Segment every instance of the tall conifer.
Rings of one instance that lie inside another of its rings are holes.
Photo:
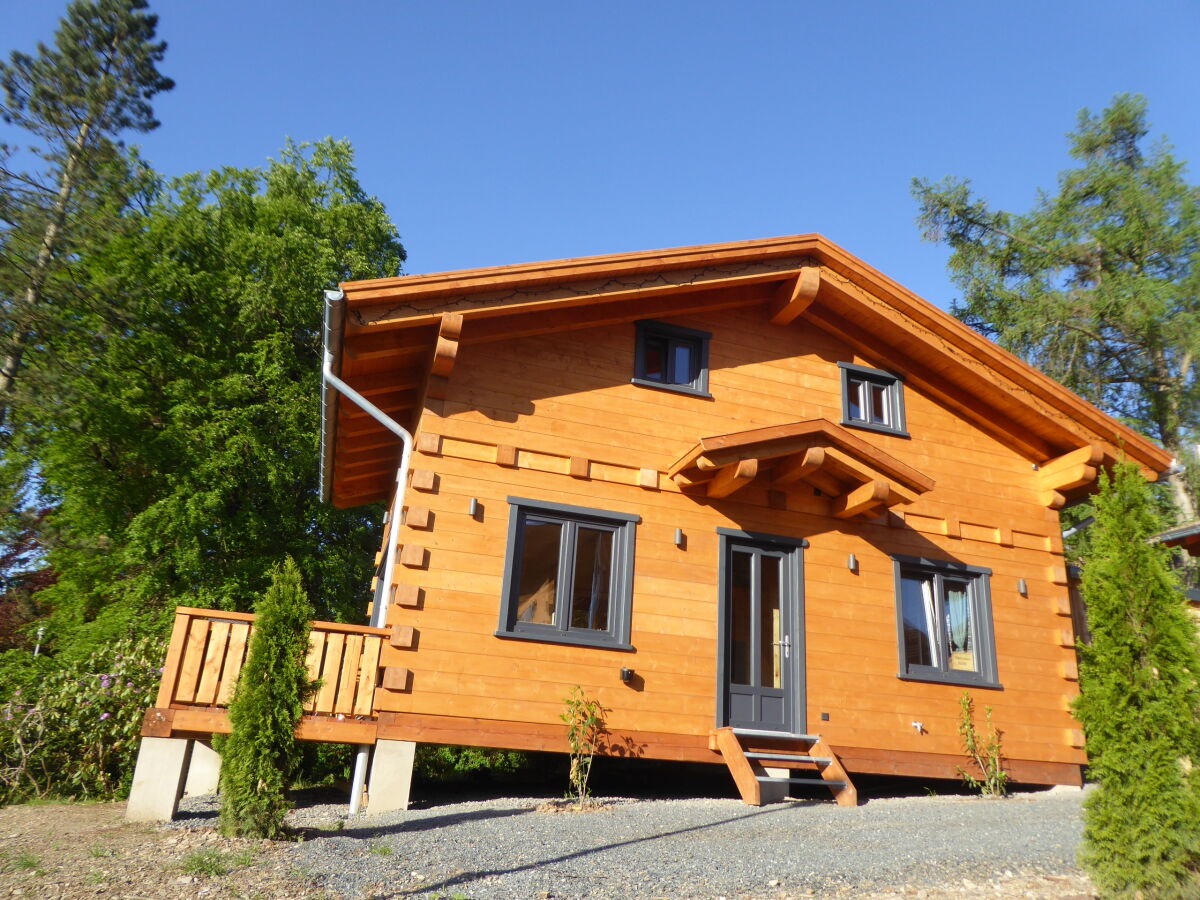
[[[1200,377],[1195,361],[1200,355],[1200,190],[1187,180],[1185,168],[1164,142],[1150,143],[1145,98],[1120,94],[1098,115],[1083,109],[1070,140],[1070,153],[1079,165],[1060,174],[1057,190],[1043,193],[1032,210],[1022,214],[994,209],[974,194],[968,180],[913,181],[925,238],[947,244],[952,251],[948,269],[963,293],[953,312],[962,319],[1109,413],[1157,439],[1182,462],[1200,437]],[[1198,518],[1197,497],[1177,470],[1168,476],[1181,523]]]
[[[231,732],[222,746],[220,829],[224,835],[276,839],[284,834],[285,793],[300,761],[300,751],[294,732],[303,713],[303,705],[312,688],[305,667],[312,610],[302,586],[299,569],[291,558],[273,573],[271,585],[256,606],[257,619],[246,662],[242,670],[229,709]]]
[[[44,164],[39,172],[19,172],[9,166],[12,150],[0,145],[0,308],[3,312],[0,354],[0,428],[6,424],[12,404],[12,396],[26,353],[49,326],[46,308],[52,295],[73,296],[70,286],[54,285],[55,274],[88,235],[106,227],[94,215],[109,221],[131,191],[137,166],[120,149],[120,135],[127,131],[146,132],[159,126],[149,100],[175,85],[157,70],[167,44],[155,41],[157,16],[147,13],[147,0],[73,0],[50,47],[40,43],[34,56],[14,51],[8,63],[0,63],[1,116],[34,139],[33,155]]]
[[[1181,586],[1169,567],[1168,550],[1147,540],[1162,529],[1147,485],[1132,465],[1121,464],[1110,477],[1102,474],[1092,533],[1092,553],[1085,563],[1082,588],[1094,640],[1082,650],[1080,677],[1082,694],[1074,708],[1086,731],[1090,778],[1100,785],[1086,802],[1084,845],[1080,857],[1104,897],[1179,900],[1200,896],[1200,768],[1200,690],[1200,648],[1195,627],[1186,611]]]

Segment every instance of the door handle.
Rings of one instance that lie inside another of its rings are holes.
[[[790,659],[790,653],[791,643],[789,635],[784,635],[781,641],[772,642],[774,646],[782,646],[785,659]]]

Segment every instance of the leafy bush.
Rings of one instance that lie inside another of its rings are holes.
[[[154,705],[165,648],[161,638],[122,639],[80,663],[66,665],[47,660],[22,669],[25,674],[35,673],[41,680],[25,680],[0,707],[0,804],[35,798],[108,799],[123,796],[128,792],[140,739],[140,728],[144,710]],[[10,658],[3,670],[18,669]]]
[[[512,774],[524,767],[527,762],[526,755],[518,751],[458,746],[418,744],[414,766],[416,774],[420,777],[435,781],[451,781],[468,776],[487,774]]]
[[[274,570],[271,585],[256,605],[257,620],[247,659],[236,685],[229,709],[231,732],[222,744],[220,831],[227,836],[277,839],[284,835],[285,793],[298,768],[301,753],[294,733],[303,713],[303,703],[315,686],[309,680],[305,665],[313,610],[303,589],[297,564],[291,558]]]

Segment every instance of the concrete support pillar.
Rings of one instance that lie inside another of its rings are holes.
[[[125,818],[131,822],[161,822],[173,819],[177,811],[192,750],[192,741],[182,738],[142,737]]]
[[[406,741],[378,740],[375,745],[368,781],[368,798],[367,813],[373,815],[408,808],[415,756],[416,742]]]
[[[218,788],[221,760],[220,755],[213,750],[210,745],[197,741],[193,741],[190,762],[188,766],[183,796],[203,796],[217,793]]]
[[[781,802],[789,797],[791,784],[783,782],[760,783],[761,798],[763,803]],[[770,777],[786,778],[793,774],[791,770],[784,768],[768,767],[764,766],[765,774]]]

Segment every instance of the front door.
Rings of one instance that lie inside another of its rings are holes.
[[[803,664],[804,642],[802,623],[801,546],[795,542],[723,533],[721,542],[723,556],[719,630],[723,657],[720,672],[718,724],[750,729],[793,733],[806,727],[803,706]]]

